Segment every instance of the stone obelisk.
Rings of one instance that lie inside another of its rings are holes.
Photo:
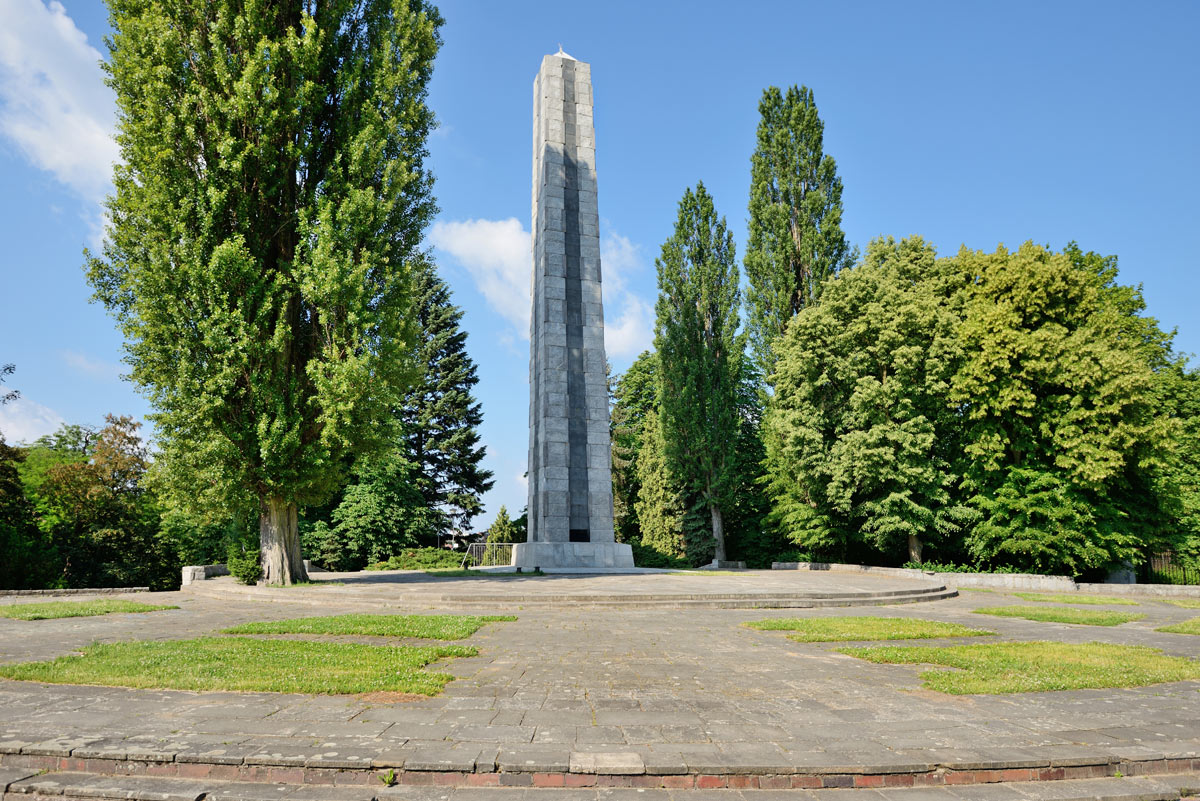
[[[530,385],[530,440],[528,470],[528,541],[514,547],[513,564],[525,567],[633,567],[631,546],[614,541],[609,420],[602,298],[592,91],[589,65],[561,52],[545,56],[533,86],[533,247]]]

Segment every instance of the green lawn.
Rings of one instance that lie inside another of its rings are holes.
[[[344,614],[336,616],[310,617],[276,621],[247,623],[223,630],[227,634],[303,634],[326,635],[358,635],[453,640],[466,638],[488,623],[516,620],[516,616],[416,615]]]
[[[60,657],[51,661],[0,666],[0,677],[52,683],[205,691],[231,691],[336,694],[388,691],[437,695],[453,676],[421,670],[426,665],[442,658],[475,656],[476,649],[464,646],[400,647],[302,641],[215,637],[186,640],[133,642],[94,645],[83,649],[82,655]]]
[[[1200,599],[1157,599],[1163,602],[1183,608],[1194,609],[1200,609]]]
[[[954,670],[936,669],[919,674],[925,688],[950,694],[995,694],[1101,688],[1133,687],[1200,678],[1200,663],[1192,659],[1164,656],[1160,650],[1146,647],[1097,643],[1073,644],[1054,642],[1015,642],[935,647],[891,646],[844,648],[839,652],[877,663],[892,664],[930,664]]]
[[[1177,624],[1169,625],[1157,628],[1156,631],[1162,632],[1200,635],[1200,618],[1194,618]]]
[[[34,603],[21,603],[9,605],[0,605],[0,617],[24,620],[34,620],[94,616],[118,613],[139,613],[179,608],[174,605],[154,605],[118,599],[103,599],[87,601],[65,601]]]
[[[1062,608],[1027,606],[1003,606],[975,609],[974,613],[1003,617],[1020,618],[1040,622],[1054,622],[1074,624],[1106,626],[1113,626],[1145,618],[1143,614],[1069,608]]]
[[[1028,592],[1014,592],[1010,594],[1024,600],[1045,603],[1055,603],[1089,605],[1138,605],[1138,601],[1120,597],[1082,594],[1052,594]]]
[[[749,622],[744,625],[760,630],[798,632],[789,635],[789,639],[801,642],[859,641],[938,638],[992,635],[996,632],[970,628],[953,623],[927,621],[896,617],[868,617],[797,618],[776,618]]]

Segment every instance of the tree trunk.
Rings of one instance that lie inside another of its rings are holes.
[[[915,534],[908,534],[908,554],[910,562],[921,563],[922,557],[923,545],[919,537]]]
[[[309,580],[302,558],[298,531],[297,508],[295,504],[276,497],[271,497],[261,501],[260,532],[260,551],[264,583],[270,585],[288,585]]]
[[[712,527],[715,544],[714,562],[722,562],[727,560],[723,527],[723,519],[721,511],[719,507],[716,503],[710,503],[709,507],[712,521]]]

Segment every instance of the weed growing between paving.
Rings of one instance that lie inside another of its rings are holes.
[[[302,634],[325,635],[357,635],[452,640],[466,638],[488,623],[515,621],[516,616],[419,615],[345,614],[336,616],[310,617],[276,621],[247,623],[223,630],[227,634]]]
[[[1200,618],[1195,618],[1176,624],[1169,625],[1157,628],[1156,631],[1163,632],[1196,635],[1200,635]]]
[[[931,664],[956,670],[930,670],[919,674],[925,688],[950,694],[998,694],[1102,688],[1124,688],[1200,678],[1200,663],[1187,658],[1166,656],[1156,648],[1098,643],[1074,644],[1055,642],[1017,642],[936,647],[892,646],[841,648],[841,653],[882,664]]]
[[[1086,605],[1139,605],[1139,601],[1110,596],[1075,594],[1054,594],[1027,592],[1013,592],[1012,595],[1023,600],[1045,603],[1056,603]]]
[[[767,631],[791,631],[787,638],[800,642],[857,641],[917,639],[995,635],[995,632],[970,628],[959,624],[894,617],[864,617],[803,618],[777,618],[748,622],[743,625],[756,629]]]
[[[1026,606],[1003,606],[975,609],[975,613],[1002,617],[1021,618],[1038,622],[1052,622],[1074,624],[1104,626],[1113,626],[1145,618],[1143,614],[1069,608],[1061,608]]]
[[[154,605],[118,599],[103,599],[99,600],[73,602],[69,601],[34,603],[22,603],[0,606],[0,617],[24,620],[36,620],[94,616],[119,613],[140,613],[180,608],[174,605]]]
[[[147,689],[342,694],[389,691],[436,696],[454,676],[421,670],[426,665],[443,658],[476,656],[477,649],[465,646],[414,647],[223,637],[208,637],[188,640],[114,643],[89,646],[78,656],[64,656],[51,661],[0,666],[0,677],[61,684],[117,686]]]

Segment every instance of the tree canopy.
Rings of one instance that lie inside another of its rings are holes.
[[[347,456],[379,450],[394,440],[390,420],[414,376],[410,270],[435,209],[425,143],[435,118],[425,102],[442,18],[422,0],[360,0],[317,4],[294,0],[273,5],[111,0],[108,83],[116,92],[121,163],[116,167],[103,255],[89,258],[89,280],[125,332],[131,376],[153,402],[166,492],[195,505],[244,507],[250,500],[259,506],[264,580],[284,584],[305,578],[296,525],[298,505],[322,501],[343,479]]]

